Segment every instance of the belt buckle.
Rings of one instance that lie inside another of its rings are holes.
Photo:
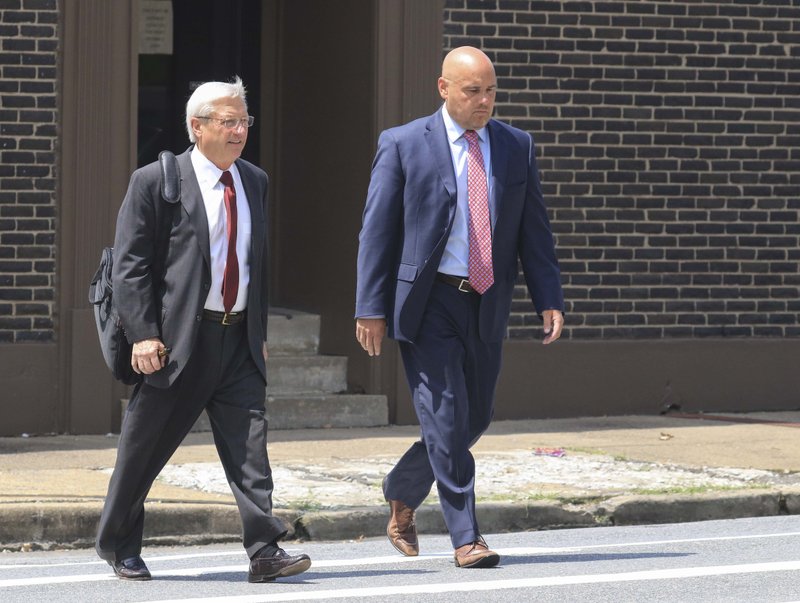
[[[229,326],[233,324],[234,323],[229,322],[229,318],[231,314],[227,312],[224,312],[221,324],[225,326]]]
[[[469,293],[471,292],[471,288],[468,280],[466,279],[461,279],[461,280],[459,284],[458,289],[460,292]]]

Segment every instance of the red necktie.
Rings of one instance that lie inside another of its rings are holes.
[[[463,134],[468,144],[467,181],[469,214],[468,225],[468,236],[469,252],[468,261],[469,283],[478,293],[482,294],[493,284],[492,247],[487,181],[483,157],[480,149],[478,134],[473,130],[468,130]]]
[[[237,217],[236,196],[232,176],[229,171],[224,171],[219,179],[225,185],[224,194],[224,199],[226,215],[226,228],[228,241],[226,262],[222,287],[223,305],[226,313],[230,312],[235,305],[238,293],[239,275],[238,257],[236,251],[237,227]]]

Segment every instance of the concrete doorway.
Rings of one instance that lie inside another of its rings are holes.
[[[158,1],[155,5],[168,5],[150,16],[147,11],[152,4],[141,4],[140,19],[146,27],[154,28],[152,42],[140,44],[138,63],[138,104],[137,165],[141,166],[156,160],[158,153],[165,148],[179,153],[189,145],[185,125],[184,107],[189,95],[200,83],[212,80],[229,81],[238,74],[243,80],[248,92],[248,105],[252,113],[260,117],[261,59],[261,2],[257,0],[232,0],[222,3],[211,0],[172,0],[171,4]],[[260,162],[260,141],[258,135],[248,138],[244,158],[254,163]],[[171,20],[171,32],[158,32],[159,28],[168,28],[167,18]]]

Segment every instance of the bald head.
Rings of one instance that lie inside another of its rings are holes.
[[[488,56],[479,49],[469,46],[463,46],[450,51],[446,56],[442,65],[442,77],[455,81],[468,73],[481,69],[490,70],[494,75],[494,68],[492,63]]]
[[[466,129],[476,130],[484,127],[491,117],[493,109],[496,89],[496,77],[492,62],[483,52],[474,47],[464,46],[453,50],[445,56],[442,66],[442,74],[438,81],[440,96],[444,99],[446,110],[456,123]]]

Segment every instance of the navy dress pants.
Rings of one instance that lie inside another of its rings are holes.
[[[140,382],[135,390],[123,419],[116,464],[111,479],[96,538],[96,549],[101,558],[112,561],[139,555],[141,551],[145,516],[144,502],[154,481],[204,409],[208,412],[217,451],[242,518],[244,546],[250,556],[285,533],[284,523],[272,516],[272,498],[273,484],[267,452],[267,422],[265,416],[265,383],[248,350],[246,322],[228,326],[203,320],[193,354],[179,377],[171,387],[162,390]]]
[[[418,336],[413,343],[400,342],[400,348],[420,427],[421,439],[413,444],[387,476],[384,485],[384,493],[388,499],[399,500],[416,509],[428,495],[435,480],[444,518],[454,548],[475,541],[480,535],[475,509],[475,464],[470,449],[489,426],[493,413],[493,397],[501,362],[502,341],[487,343],[479,339],[478,320],[481,297],[475,293],[463,293],[451,285],[436,281],[433,287]]]

